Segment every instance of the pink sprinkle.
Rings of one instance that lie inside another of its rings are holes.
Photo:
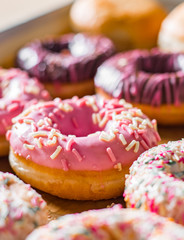
[[[106,150],[112,162],[116,162],[116,158],[113,152],[112,153],[112,149],[109,147],[107,148],[106,149]]]
[[[73,147],[72,151],[80,163],[82,160],[82,158],[78,151],[74,148]]]
[[[61,159],[61,161],[63,168],[64,171],[68,171],[69,169],[67,163],[65,159]]]
[[[37,200],[39,200],[38,197],[35,197],[31,199],[31,203],[33,206],[37,206],[39,201]]]
[[[66,145],[66,149],[67,151],[71,151],[71,147],[74,142],[75,144],[75,142],[74,138],[70,138],[67,143]]]
[[[11,132],[12,134],[11,130],[8,130],[6,134],[6,138],[9,142],[11,136]]]
[[[146,133],[141,135],[143,136],[142,137],[145,142],[148,146],[149,149],[149,146],[151,146],[149,137],[148,137]]]
[[[56,108],[52,111],[56,114],[62,119],[64,118],[64,114],[61,113],[60,109]]]
[[[141,135],[145,133],[145,129],[139,129],[138,132],[138,134],[142,134]]]
[[[16,103],[14,103],[10,105],[7,107],[8,112],[12,112],[18,109],[19,105]]]
[[[72,122],[75,128],[79,128],[79,126],[77,122],[75,117],[73,117],[72,120]]]
[[[135,139],[139,139],[139,136],[136,130],[134,130],[134,135]]]
[[[159,168],[163,168],[163,166],[161,165],[159,165],[155,167]]]
[[[6,126],[7,128],[8,124],[5,119],[2,119],[1,121],[5,128]]]
[[[184,163],[184,157],[182,157],[179,159],[179,163],[180,162]]]
[[[146,150],[150,149],[149,148],[145,141],[143,140],[140,141],[140,142],[144,149]]]

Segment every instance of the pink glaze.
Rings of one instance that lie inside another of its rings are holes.
[[[111,169],[113,168],[121,170],[124,166],[129,165],[143,152],[147,149],[156,145],[160,139],[158,134],[150,120],[139,110],[126,103],[124,100],[107,100],[97,99],[96,96],[87,96],[80,99],[74,97],[71,99],[62,101],[58,98],[52,101],[35,105],[16,118],[12,130],[8,132],[7,137],[14,152],[20,156],[29,159],[37,164],[52,168],[63,169],[64,171],[71,170],[91,170],[98,171]],[[57,126],[56,130],[53,126]],[[127,119],[130,121],[123,121]]]
[[[50,98],[49,93],[45,90],[44,90],[42,85],[35,78],[31,78],[24,72],[20,70],[16,69],[12,69],[8,70],[0,69],[0,135],[4,135],[9,128],[12,124],[12,119],[23,111],[27,107],[33,104],[38,102],[38,100],[49,100]]]

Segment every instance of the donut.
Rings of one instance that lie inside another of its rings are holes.
[[[80,99],[74,96],[72,99],[62,100],[58,98],[52,101],[35,105],[14,119],[14,124],[11,130],[6,134],[11,146],[9,159],[12,167],[16,174],[36,188],[60,197],[68,199],[87,200],[108,199],[122,195],[124,184],[124,177],[133,161],[145,150],[156,145],[160,139],[159,135],[155,128],[156,121],[151,121],[138,109],[134,108],[123,100],[107,100],[99,99],[95,96],[86,96]]]
[[[38,240],[42,239],[47,240],[64,240],[68,239],[73,240],[81,239],[86,240],[118,240],[120,239],[135,240],[133,239],[140,240],[144,239],[149,240],[154,240],[158,239],[163,240],[165,239],[170,240],[182,240],[184,233],[184,228],[180,225],[173,222],[156,214],[144,211],[132,209],[124,209],[117,205],[116,204],[113,208],[109,208],[97,210],[92,210],[88,211],[78,214],[72,214],[63,216],[56,220],[51,221],[50,223],[35,230],[25,239],[28,240]]]
[[[36,77],[44,84],[46,89],[50,92],[53,97],[69,98],[75,95],[81,97],[88,94],[90,95],[94,93],[94,87],[93,78],[99,65],[114,53],[115,49],[113,43],[108,38],[101,36],[91,36],[88,34],[81,34],[70,34],[64,35],[57,39],[49,39],[41,41],[37,40],[29,43],[18,51],[17,58],[17,66],[26,71],[32,76]]]
[[[97,93],[106,98],[110,98],[114,97],[119,99],[124,98],[127,102],[131,102],[135,106],[139,108],[151,118],[156,118],[159,124],[167,125],[182,124],[184,123],[184,81],[183,60],[184,56],[183,54],[165,53],[157,49],[152,49],[151,51],[143,50],[134,50],[123,53],[120,53],[115,55],[103,63],[99,68],[95,77],[95,85]]]
[[[151,48],[155,46],[157,41],[157,37],[160,27],[161,23],[165,17],[166,13],[162,6],[158,2],[154,0],[139,0],[139,4],[137,4],[137,0],[121,0],[117,1],[111,0],[78,0],[74,2],[71,8],[70,14],[71,24],[74,31],[84,32],[88,32],[93,34],[97,34],[101,33],[112,39],[116,46],[118,50],[126,50],[134,48]]]
[[[5,134],[7,130],[11,127],[12,123],[12,119],[23,111],[27,107],[35,103],[39,100],[50,100],[49,94],[37,80],[29,77],[26,73],[18,69],[8,69],[10,70],[0,68],[0,156],[8,155],[9,148],[9,144],[6,140]]]
[[[38,193],[30,187],[30,185],[24,183],[14,175],[10,173],[6,173],[0,172],[0,240],[24,240],[27,235],[37,227],[47,223],[47,214],[46,203]]]
[[[161,26],[158,37],[158,44],[160,48],[161,49],[167,52],[184,52],[184,23],[183,25],[184,19],[184,4],[183,2],[179,5],[173,10],[170,13],[164,20],[161,25]]]
[[[183,181],[184,177],[184,140],[180,140],[178,141],[168,142],[167,144],[163,144],[148,150],[139,157],[133,164],[130,169],[130,173],[126,180],[126,187],[124,195],[128,207],[137,208],[151,211],[161,215],[173,218],[177,223],[184,224],[184,185]]]

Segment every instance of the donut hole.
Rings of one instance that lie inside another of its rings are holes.
[[[92,54],[95,52],[95,48],[94,44],[91,40],[91,39],[87,37],[82,34],[76,34],[69,42],[67,38],[61,41],[60,40],[50,41],[43,43],[43,47],[48,51],[53,53],[70,54],[75,57],[79,57],[84,56],[91,54]]]
[[[73,111],[65,113],[62,112],[62,119],[58,118],[56,118],[56,121],[53,121],[53,127],[57,128],[62,134],[67,136],[70,135],[74,135],[78,137],[85,137],[89,135],[98,131],[102,131],[104,128],[98,126],[98,124],[94,124],[92,116],[93,112],[94,113],[91,107],[83,106],[83,108],[78,107],[75,106],[74,110],[73,108]]]
[[[178,71],[184,69],[184,60],[184,56],[180,55],[180,56],[168,54],[155,54],[157,55],[142,56],[137,59],[137,64],[136,62],[137,70],[139,71],[143,71],[145,72],[154,74],[155,73],[173,73]],[[183,61],[181,61],[182,59]],[[182,66],[183,64],[183,68]]]

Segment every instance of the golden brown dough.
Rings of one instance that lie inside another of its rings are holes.
[[[95,33],[101,33],[107,36],[113,40],[119,50],[123,50],[133,48],[150,48],[156,45],[157,37],[161,22],[166,17],[166,13],[162,6],[158,2],[154,0],[110,0],[77,0],[72,6],[70,14],[72,26],[75,31],[81,31]]]

